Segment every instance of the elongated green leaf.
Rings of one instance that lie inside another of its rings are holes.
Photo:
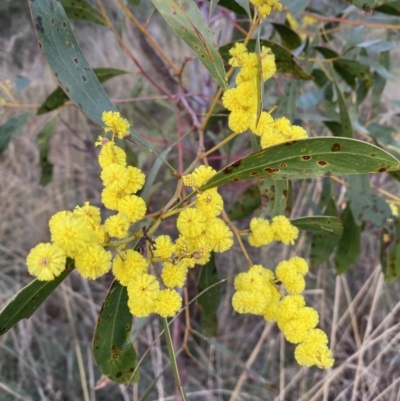
[[[252,184],[254,185],[249,186],[245,191],[241,193],[236,197],[235,201],[228,211],[228,217],[233,221],[242,219],[252,214],[261,204],[260,191],[257,184]]]
[[[51,138],[53,134],[56,120],[56,118],[53,118],[45,124],[45,125],[39,133],[36,140],[39,147],[41,174],[40,185],[45,186],[51,181],[52,177],[53,169],[53,165],[48,161],[49,143]]]
[[[222,59],[218,49],[217,40],[214,33],[203,18],[202,14],[196,5],[193,0],[186,0],[182,2],[178,0],[152,0],[153,5],[157,8],[161,15],[174,31],[196,54],[207,69],[224,91],[227,89],[227,79]]]
[[[0,127],[0,154],[4,152],[7,148],[9,142],[12,136],[16,136],[20,135],[24,126],[29,115],[28,113],[24,113],[11,119],[1,126]]]
[[[218,0],[218,5],[226,8],[234,12],[238,15],[246,15],[250,17],[248,18],[251,18],[253,13],[250,10],[250,8],[247,0]],[[211,3],[211,0],[207,0],[210,1]]]
[[[262,209],[261,216],[265,218],[270,219],[278,215],[283,215],[285,212],[289,193],[287,180],[281,180],[265,179],[259,184],[261,197]]]
[[[132,316],[127,305],[128,300],[127,289],[119,284],[119,282],[115,280],[111,286],[103,305],[99,315],[93,340],[93,352],[96,363],[100,368],[103,374],[113,381],[120,383],[129,383],[136,367],[137,361],[137,357],[136,352],[129,338],[132,321]],[[139,380],[139,373],[138,370],[133,378],[134,383]]]
[[[363,86],[367,88],[371,88],[373,84],[373,78],[368,66],[358,61],[349,59],[341,59],[333,61],[334,68],[337,72],[347,83],[354,91],[356,87],[356,79],[358,79]]]
[[[343,233],[343,225],[341,221],[338,217],[332,216],[313,216],[309,217],[305,217],[293,219],[291,220],[291,224],[302,230],[314,232],[320,232],[329,233],[339,237],[341,237]]]
[[[39,45],[61,87],[70,99],[93,121],[100,126],[105,126],[101,119],[103,111],[117,111],[114,107],[80,49],[72,30],[66,14],[60,2],[55,0],[35,0],[29,2],[36,32],[39,40]],[[132,128],[130,134],[135,143],[152,152],[150,145]]]
[[[349,138],[353,138],[354,137],[353,130],[350,118],[348,113],[347,108],[345,103],[341,92],[340,89],[336,83],[334,84],[337,96],[339,109],[339,114],[342,131],[342,133],[340,136]]]
[[[396,280],[400,275],[400,248],[399,244],[400,240],[400,220],[398,217],[394,217],[383,229],[381,233],[381,262],[382,268],[386,281],[390,283]]]
[[[287,49],[292,50],[296,49],[297,48],[301,45],[301,39],[296,32],[295,32],[289,27],[285,25],[281,24],[273,23],[274,29],[278,32],[281,37],[282,43]]]
[[[260,45],[263,46],[269,47],[274,54],[278,73],[285,74],[292,76],[299,79],[307,80],[312,79],[296,62],[294,57],[288,50],[272,41],[266,40],[260,40]],[[235,42],[222,46],[220,49],[221,55],[224,60],[229,60],[230,58],[229,51],[236,42]],[[247,47],[248,51],[253,52],[255,51],[256,39],[252,39],[248,42]]]
[[[56,109],[64,104],[68,99],[68,97],[62,89],[59,87],[49,95],[37,111],[37,115],[45,114]],[[100,83],[102,83],[112,78],[123,74],[127,74],[129,72],[125,71],[111,68],[94,68],[93,71],[97,77]]]
[[[339,240],[338,236],[325,231],[325,232],[320,231],[313,234],[311,243],[310,260],[311,266],[315,266],[325,262],[334,250]],[[337,216],[337,212],[335,203],[331,195],[330,195],[325,211],[326,216],[333,217]],[[324,194],[322,194],[320,204],[320,206],[325,203]],[[331,183],[328,183],[329,188]]]
[[[0,336],[5,333],[21,320],[30,318],[37,309],[44,301],[70,273],[74,268],[73,264],[67,263],[66,269],[57,277],[51,281],[39,281],[36,279],[20,290],[8,304],[3,309],[0,313]]]
[[[374,145],[352,139],[327,137],[325,138],[311,138],[273,146],[252,154],[234,162],[220,171],[202,186],[201,190],[217,187],[231,182],[256,178],[272,178],[278,180],[308,178],[333,174],[338,175],[374,173],[388,171],[400,170],[400,162],[390,154]]]
[[[197,293],[201,293],[202,291],[206,290],[203,294],[198,297],[197,301],[201,309],[201,324],[206,335],[210,337],[217,335],[218,325],[217,317],[216,313],[219,306],[221,296],[220,292],[220,288],[218,285],[214,285],[219,281],[217,269],[216,267],[214,254],[212,251],[210,261],[202,267],[197,287]]]
[[[391,210],[387,203],[379,196],[369,192],[353,190],[354,189],[347,189],[346,195],[350,202],[350,207],[355,220],[360,224],[365,221],[367,229],[375,229],[383,226],[388,218],[391,216]]]
[[[375,11],[390,15],[399,16],[400,16],[400,5],[398,2],[394,1],[393,1],[389,3],[391,4],[384,4],[375,8]]]
[[[289,80],[285,85],[284,92],[283,96],[280,97],[278,101],[278,108],[274,114],[274,118],[285,116],[291,121],[293,121],[295,117],[296,106],[297,96],[297,81],[293,80]]]
[[[97,24],[106,26],[107,24],[105,20],[99,11],[90,4],[83,0],[59,0],[64,8],[67,15],[69,19],[81,20]]]
[[[374,73],[373,80],[374,84],[372,90],[372,115],[378,114],[381,104],[381,100],[383,91],[386,85],[387,79],[380,74],[376,70]],[[379,54],[378,60],[383,67],[388,70],[390,66],[390,52],[386,51]],[[399,9],[400,11],[400,6]]]
[[[337,274],[341,274],[347,271],[356,261],[358,257],[360,251],[361,239],[361,230],[354,220],[350,207],[347,205],[342,215],[342,219],[344,228],[343,235],[339,241],[336,253],[335,261]]]
[[[382,5],[388,1],[386,0],[345,0],[349,3],[367,12],[371,12],[377,7]]]

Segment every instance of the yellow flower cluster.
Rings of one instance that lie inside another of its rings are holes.
[[[298,228],[292,225],[289,219],[282,215],[274,216],[271,223],[266,219],[260,217],[258,218],[253,218],[250,222],[250,232],[248,238],[250,245],[256,247],[260,247],[268,244],[274,241],[280,241],[287,245],[290,244],[294,244],[294,242],[297,238],[299,232]]]
[[[163,261],[161,276],[164,285],[169,288],[182,287],[186,280],[188,269],[193,267],[197,264],[204,265],[209,261],[211,252],[226,252],[233,244],[233,235],[223,220],[218,217],[223,209],[223,200],[216,188],[199,193],[194,202],[180,212],[177,219],[178,237],[174,243],[170,236],[164,235],[158,236],[155,240],[154,255]],[[196,190],[200,187],[217,172],[210,167],[202,165],[197,168],[190,174],[183,177],[184,184]]]
[[[257,81],[258,59],[256,53],[249,53],[243,43],[237,43],[229,50],[231,57],[229,63],[234,67],[242,67],[236,78],[236,87],[226,90],[222,98],[222,103],[227,109],[231,111],[228,121],[228,125],[232,131],[239,133],[250,130],[256,135],[261,137],[261,148],[265,148],[285,142],[305,138],[307,137],[307,132],[300,126],[292,125],[288,119],[284,117],[274,119],[269,112],[262,111],[257,122]],[[275,57],[269,48],[263,46],[260,56],[262,75],[264,81],[272,77],[276,71]]]
[[[130,126],[129,121],[121,117],[119,112],[108,111],[102,113],[102,119],[105,125],[105,132],[111,132],[113,136],[118,136],[116,137],[122,138],[129,135],[129,130]]]
[[[295,350],[295,358],[300,365],[307,366],[315,365],[321,368],[331,368],[334,362],[328,346],[328,338],[322,330],[316,329],[319,319],[317,311],[310,307],[305,306],[305,300],[301,293],[305,287],[304,275],[308,272],[308,264],[303,258],[295,257],[287,261],[283,261],[276,266],[275,274],[270,270],[260,265],[254,265],[246,272],[240,273],[234,280],[235,291],[232,300],[232,307],[239,313],[248,313],[262,316],[268,321],[277,321],[278,327],[283,333],[287,341],[298,345]],[[289,295],[283,297],[276,282],[281,282]]]
[[[265,18],[269,15],[270,15],[271,11],[281,11],[283,7],[279,0],[250,0],[250,1],[253,5],[257,7],[260,14],[263,18]]]

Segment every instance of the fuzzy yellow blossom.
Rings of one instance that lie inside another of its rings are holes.
[[[209,242],[211,249],[217,252],[224,252],[231,248],[233,244],[233,234],[223,220],[219,219],[220,218],[216,218],[209,221],[207,225],[206,232],[206,237]]]
[[[247,49],[245,45],[242,43],[238,42],[229,50],[229,55],[230,53],[231,57],[229,60],[229,64],[233,67],[238,67],[242,65],[242,63],[243,55],[247,53]]]
[[[272,322],[276,321],[277,318],[279,313],[279,303],[281,296],[280,292],[278,290],[275,286],[270,285],[269,287],[270,291],[270,300],[267,304],[266,306],[261,313],[266,321]]]
[[[195,169],[192,174],[192,175],[197,187],[201,187],[204,184],[217,173],[216,170],[209,166],[201,165]]]
[[[122,285],[127,286],[131,280],[132,280],[138,275],[147,271],[148,263],[144,257],[138,252],[130,249],[127,249],[124,254],[125,259],[123,259],[118,255],[114,258],[113,263],[112,270],[115,277]]]
[[[117,214],[109,217],[105,220],[104,225],[106,231],[110,237],[114,237],[119,239],[123,239],[128,235],[128,231],[130,226],[130,221],[127,215],[121,213]]]
[[[102,119],[105,125],[105,132],[112,132],[112,134],[120,138],[122,138],[129,135],[130,124],[127,120],[121,117],[119,112],[108,111],[102,113]]]
[[[101,276],[105,274],[110,270],[111,266],[111,252],[107,251],[102,247],[98,245],[93,245],[87,247],[82,251],[75,256],[75,267],[82,277],[92,279],[96,279]]]
[[[260,54],[262,73],[263,80],[265,81],[269,79],[274,75],[275,75],[277,69],[276,68],[275,57],[270,48],[268,48],[264,46],[262,46],[261,52]]]
[[[298,228],[291,224],[290,220],[286,217],[282,215],[278,215],[280,216],[275,216],[272,220],[271,228],[274,233],[274,240],[282,242],[287,245],[290,244],[294,244],[294,243],[298,236],[299,231]]]
[[[84,222],[79,219],[74,217],[72,214],[57,215],[59,214],[54,215],[50,220],[49,224],[52,242],[53,242],[64,251],[67,256],[73,257],[82,250],[84,250],[89,245],[98,243],[95,233]]]
[[[110,141],[103,145],[99,153],[98,160],[100,167],[103,169],[111,164],[117,164],[122,166],[126,166],[126,154],[124,150],[120,148],[113,142]]]
[[[266,300],[262,293],[258,291],[236,291],[232,298],[232,303],[233,309],[237,312],[241,314],[245,313],[249,313],[258,315],[261,314],[263,310],[267,304]]]
[[[143,199],[135,195],[128,195],[121,199],[118,205],[118,211],[126,216],[131,223],[137,222],[143,218],[145,214],[147,209],[146,204]]]
[[[316,365],[320,368],[329,368],[333,366],[334,360],[331,352],[324,341],[320,336],[313,335],[311,334],[310,338],[297,346],[295,350],[295,359],[300,365],[308,367]],[[312,330],[312,332],[316,330]]]
[[[155,312],[159,314],[160,316],[165,317],[171,317],[175,316],[180,309],[182,305],[182,298],[176,290],[170,289],[165,289],[160,291],[159,292],[157,298],[155,302]]]
[[[102,192],[101,194],[101,198],[102,202],[107,209],[113,210],[117,210],[119,209],[119,205],[121,201],[127,194],[124,189],[117,189],[110,187],[105,187]]]
[[[198,195],[196,203],[196,208],[202,212],[207,221],[221,214],[223,207],[223,199],[216,189],[211,189],[203,192]]]
[[[155,276],[145,273],[135,275],[135,278],[129,282],[127,287],[128,295],[128,306],[132,314],[137,317],[143,317],[147,316],[155,311],[155,304],[160,291],[159,284]]]
[[[307,133],[305,129],[301,127],[296,125],[292,125],[289,129],[288,131],[289,135],[289,140],[294,140],[303,139],[308,137]]]
[[[73,215],[84,222],[93,226],[97,226],[101,224],[101,219],[100,208],[90,205],[90,203],[86,201],[82,207],[78,206],[76,206],[73,212]]]
[[[262,111],[259,119],[257,123],[256,119],[257,115],[254,115],[251,123],[250,128],[253,133],[258,136],[262,136],[263,135],[270,130],[273,130],[273,126],[274,120],[270,114],[270,113],[263,111]]]
[[[241,109],[239,109],[231,112],[228,118],[228,123],[229,127],[233,132],[238,133],[242,133],[246,131],[250,128],[250,124],[252,116],[255,113],[250,113],[245,110]]]
[[[294,257],[289,260],[289,261],[294,267],[296,271],[300,274],[304,275],[308,273],[309,269],[308,265],[305,259],[300,257]]]
[[[26,261],[29,273],[34,276],[40,281],[50,281],[61,274],[65,270],[66,256],[64,252],[56,245],[48,243],[40,243],[31,249],[27,257]]]
[[[128,166],[127,169],[128,176],[125,188],[125,191],[129,194],[135,193],[143,188],[143,186],[145,182],[145,176],[144,174],[139,168],[131,166]]]
[[[169,259],[175,251],[175,246],[172,242],[171,237],[167,235],[159,235],[155,240],[155,248],[153,251],[154,255],[163,259]]]
[[[101,173],[100,178],[102,179],[104,186],[112,188],[116,190],[125,189],[129,179],[128,172],[127,168],[116,163],[112,163],[104,168]]]
[[[248,238],[250,245],[255,246],[253,247],[258,247],[266,245],[270,243],[274,240],[274,233],[268,220],[261,218],[253,218],[250,222],[250,233]]]
[[[177,287],[183,287],[186,280],[188,269],[183,263],[173,264],[169,262],[165,262],[162,271],[161,275],[163,282],[165,286],[170,288]]]
[[[196,209],[192,208],[188,208],[179,213],[177,221],[177,227],[180,233],[184,236],[191,238],[198,237],[202,232],[205,228],[206,221],[202,212]]]

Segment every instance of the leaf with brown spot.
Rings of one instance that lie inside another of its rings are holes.
[[[204,65],[223,90],[228,89],[227,79],[223,62],[218,48],[216,36],[204,19],[202,14],[193,0],[152,0],[153,5],[156,7],[160,14],[177,35],[193,50]]]
[[[333,216],[313,216],[309,217],[303,217],[290,220],[292,224],[301,230],[313,232],[322,232],[332,234],[336,236],[341,237],[343,233],[343,226],[342,222],[339,217]]]
[[[276,180],[299,179],[316,177],[328,175],[341,175],[375,173],[384,166],[389,171],[395,171],[400,170],[400,161],[382,149],[368,143],[354,139],[333,137],[322,137],[318,138],[311,138],[285,143],[267,148],[258,152],[253,153],[241,159],[239,165],[230,164],[220,171],[201,187],[202,190],[218,187],[234,181],[248,180],[254,178],[270,178]],[[314,161],[322,160],[329,165],[320,166],[315,162],[305,162],[300,159],[302,154],[312,155]],[[281,164],[286,164],[286,168],[280,168]]]

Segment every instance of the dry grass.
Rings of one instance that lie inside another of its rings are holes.
[[[213,340],[197,334],[200,329],[196,309],[193,310],[192,326],[195,331],[188,338],[188,352],[177,356],[182,378],[190,400],[331,401],[400,401],[400,382],[398,375],[400,364],[400,317],[399,283],[385,285],[377,255],[376,233],[367,233],[363,238],[363,251],[354,269],[336,278],[331,261],[310,273],[306,293],[307,301],[320,312],[322,328],[328,332],[336,359],[335,367],[327,372],[299,367],[293,360],[293,347],[285,342],[275,326],[251,316],[237,316],[231,309],[232,281],[222,284],[223,296],[218,314],[220,334]],[[142,400],[148,388],[148,400],[177,400],[164,340],[156,340],[141,366],[141,382],[128,388],[102,380],[92,358],[91,343],[97,316],[111,280],[108,276],[94,282],[84,280],[74,272],[52,295],[29,320],[24,320],[0,339],[0,401],[22,400],[71,401]],[[99,132],[74,107],[66,107],[60,113],[56,132],[53,138],[50,158],[54,165],[54,180],[46,187],[39,187],[40,169],[35,138],[47,117],[30,117],[22,135],[12,140],[7,151],[0,158],[0,309],[18,290],[32,280],[26,272],[25,257],[30,248],[40,241],[48,241],[47,221],[55,211],[72,208],[86,199],[99,206],[100,185],[95,154],[91,144]],[[20,39],[29,41],[34,31],[25,19],[25,28],[17,33],[10,28],[0,42],[0,82],[20,74],[32,80],[29,86],[19,97],[23,104],[39,104],[56,85],[38,50],[25,50],[19,65],[13,56],[23,48]],[[138,130],[157,145],[175,141],[175,114],[162,101],[144,103],[139,106],[124,105],[124,112],[132,121],[136,121]],[[114,39],[100,28],[80,28],[78,36],[92,66],[111,66],[128,70],[133,68],[116,44]],[[135,320],[132,335],[141,356],[161,333],[160,323],[156,318]],[[294,250],[278,247],[253,253],[252,257],[271,267],[285,256],[304,253],[309,241],[304,236]],[[244,269],[245,260],[237,248],[227,255],[217,259],[220,277],[231,276]],[[106,87],[113,98],[127,98],[139,77],[134,74],[116,79]],[[299,215],[308,210],[307,193],[315,199],[321,186],[299,188],[294,214]],[[157,26],[174,59],[183,59],[182,47],[177,40],[164,35],[164,30]],[[382,120],[389,121],[395,117],[389,101],[398,95],[391,85],[385,93],[385,111]],[[138,164],[148,172],[154,160],[145,153],[137,151]],[[179,344],[183,338],[183,315],[172,327],[175,342]],[[169,199],[171,180],[160,190],[161,199]],[[184,142],[189,155],[197,146],[193,137]],[[197,66],[193,63],[186,78],[196,74]],[[377,185],[392,189],[386,180],[375,181]],[[224,193],[231,201],[235,194],[227,188]],[[146,84],[143,95],[155,93]],[[2,123],[11,116],[8,112],[0,116]],[[191,80],[195,92],[200,80]],[[171,162],[176,160],[175,150],[170,153]],[[134,43],[132,31],[128,43]],[[396,76],[399,83],[399,71],[393,70]]]

